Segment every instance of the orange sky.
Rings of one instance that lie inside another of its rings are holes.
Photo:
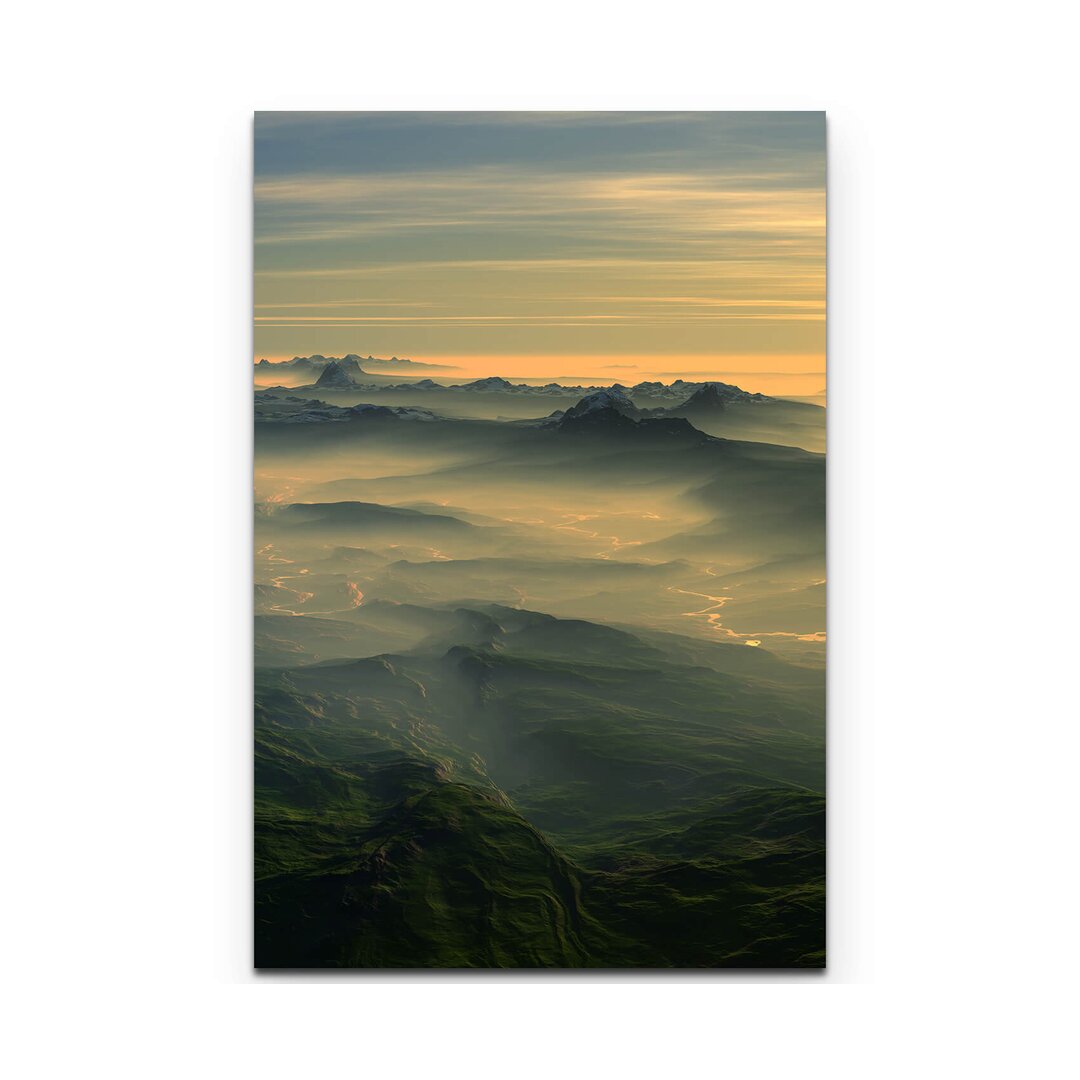
[[[657,380],[669,383],[678,378],[690,381],[716,380],[735,383],[747,390],[775,395],[811,396],[823,392],[825,385],[825,356],[800,354],[733,355],[729,356],[682,355],[662,356],[633,354],[611,357],[569,354],[513,356],[464,356],[436,354],[409,357],[415,361],[446,366],[446,371],[416,372],[416,378],[429,377],[441,381],[456,381],[498,375],[514,380],[633,384],[645,380]],[[284,355],[271,355],[264,358],[275,362],[292,358]],[[269,376],[260,381],[276,382],[276,376]]]

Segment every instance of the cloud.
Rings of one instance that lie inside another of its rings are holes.
[[[304,333],[324,334],[307,348],[388,349],[398,352],[557,349],[609,350],[612,357],[638,352],[822,352],[824,345],[825,250],[824,131],[821,114],[261,114],[256,122],[255,259],[258,348],[273,353],[301,348]]]
[[[483,113],[428,112],[340,113],[258,113],[255,122],[256,171],[259,176],[309,173],[367,174],[438,171],[489,164],[524,171],[558,168],[592,174],[638,167],[647,160],[663,170],[713,165],[720,161],[746,169],[794,161],[824,161],[824,113],[594,112],[523,112]]]
[[[799,177],[788,173],[630,174],[587,176],[571,173],[511,173],[501,169],[484,168],[434,174],[293,176],[256,182],[255,240],[259,244],[358,241],[391,233],[412,232],[430,247],[457,242],[490,249],[514,238],[525,250],[598,244],[610,250],[643,250],[668,255],[695,249],[783,243],[789,257],[799,256],[792,244],[820,241],[824,230],[824,190],[799,184]]]

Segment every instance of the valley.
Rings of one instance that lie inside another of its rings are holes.
[[[264,387],[256,391],[255,545],[257,964],[263,967],[382,966],[818,966],[824,958],[824,458],[801,446],[824,410],[765,399],[719,384],[633,394],[620,387],[539,393],[488,379],[485,388]],[[743,438],[785,428],[789,443]]]

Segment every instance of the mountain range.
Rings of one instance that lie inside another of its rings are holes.
[[[755,395],[721,383],[587,387],[527,387],[496,376],[453,386],[370,376],[356,357],[322,363],[310,387],[261,389],[255,393],[255,738],[256,964],[261,967],[820,967],[824,962],[824,504],[823,409]]]
[[[595,408],[598,401],[612,404],[628,418],[686,418],[706,434],[793,446],[820,452],[825,448],[824,407],[750,392],[733,385],[715,381],[693,383],[678,379],[669,384],[649,380],[628,387],[617,383],[607,386],[532,385],[494,376],[457,384],[426,377],[407,381],[365,371],[353,355],[339,360],[330,359],[318,369],[312,381],[302,385],[263,387],[256,395],[289,393],[310,399],[323,397],[337,405],[363,404],[422,408],[449,418],[537,421],[567,413],[578,416],[587,408]]]
[[[320,353],[305,357],[297,356],[285,361],[271,361],[265,358],[260,359],[254,366],[260,373],[295,370],[315,372],[320,370],[331,363],[354,365],[359,369],[362,365],[364,373],[394,373],[409,374],[418,372],[449,371],[454,369],[443,365],[415,361],[394,356],[388,359],[370,356],[362,357],[357,354],[349,354],[340,358],[322,356]]]

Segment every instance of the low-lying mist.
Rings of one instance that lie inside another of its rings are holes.
[[[816,455],[757,444],[712,441],[645,445],[600,434],[579,440],[551,430],[487,421],[373,420],[342,424],[268,425],[258,432],[255,475],[258,611],[267,616],[315,615],[359,625],[373,601],[426,607],[476,601],[766,648],[812,662],[820,661],[824,628],[823,467]],[[365,626],[365,647],[379,653],[399,644]]]
[[[795,444],[815,445],[820,410],[709,391],[694,403],[643,407],[616,389],[583,398],[458,390],[312,393],[305,389],[258,395],[255,438],[256,962],[261,966],[817,966],[823,962],[824,838],[824,458]]]

